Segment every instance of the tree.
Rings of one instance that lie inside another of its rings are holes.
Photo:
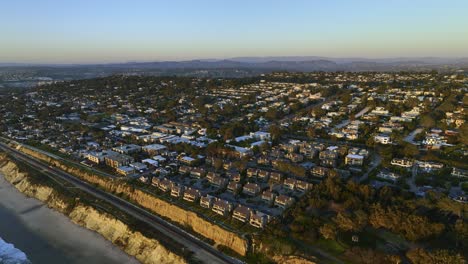
[[[265,118],[266,118],[271,121],[277,120],[279,118],[280,114],[276,108],[270,107],[265,114]]]
[[[432,252],[429,252],[421,248],[417,248],[410,250],[406,253],[406,257],[414,264],[464,264],[465,262],[464,258],[459,254],[454,254],[446,250],[436,250]]]
[[[334,219],[334,222],[337,224],[338,228],[344,231],[348,231],[357,232],[361,231],[367,224],[367,215],[364,211],[360,210],[357,210],[353,215],[340,212]]]
[[[463,123],[465,124],[461,125],[460,130],[459,137],[460,135],[460,140],[463,144],[468,145],[468,123]]]
[[[418,155],[419,154],[419,150],[417,146],[410,143],[405,142],[405,143],[401,144],[403,145],[402,154],[406,157],[414,157]]]
[[[319,228],[319,231],[322,236],[326,239],[329,239],[334,240],[336,237],[336,229],[334,225],[330,224],[324,224],[323,226]]]
[[[420,125],[426,128],[430,128],[435,126],[435,120],[429,115],[427,114],[422,116],[420,121]]]
[[[274,124],[269,127],[269,132],[271,135],[273,141],[276,142],[280,139],[284,132],[283,131],[279,126]]]
[[[315,127],[309,127],[307,131],[307,136],[310,138],[315,138],[316,136],[316,132]]]

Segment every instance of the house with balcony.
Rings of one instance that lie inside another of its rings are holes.
[[[296,180],[296,189],[300,191],[306,191],[311,189],[313,185],[313,184],[306,181],[298,180]]]
[[[187,166],[184,165],[180,166],[178,171],[180,172],[178,173],[185,175],[185,174],[189,174],[191,170],[191,169],[192,168]]]
[[[264,181],[268,181],[270,174],[270,172],[265,170],[258,170],[258,179],[260,179]]]
[[[134,162],[134,158],[124,154],[114,154],[116,155],[106,156],[104,159],[106,165],[109,166],[113,168],[117,168],[123,166],[128,166],[129,164]]]
[[[457,168],[453,168],[451,174],[452,176],[460,178],[468,178],[468,170],[465,170]]]
[[[283,178],[283,174],[279,172],[271,172],[270,175],[270,180],[274,182],[279,183],[281,182]]]
[[[311,173],[313,176],[320,177],[324,177],[328,176],[330,169],[328,168],[323,167],[319,166],[316,166],[311,169]]]
[[[204,176],[205,174],[205,170],[202,168],[195,167],[197,168],[192,168],[190,171],[190,176],[197,178],[200,178]]]
[[[264,228],[268,222],[269,218],[269,216],[259,211],[257,211],[252,213],[251,212],[249,223],[250,225],[255,227],[258,228]]]
[[[190,187],[186,189],[183,196],[183,200],[190,202],[194,202],[200,198],[201,194],[202,193],[198,190]]]
[[[204,196],[203,195],[200,199],[200,206],[204,208],[209,208],[207,209],[211,208],[215,199],[215,197],[208,195]]]
[[[241,178],[241,174],[237,172],[229,172],[231,173],[227,173],[228,178],[232,181],[236,182],[240,182]]]
[[[219,188],[223,188],[228,184],[228,180],[227,179],[222,177],[217,174],[211,174],[209,172],[206,178],[212,185]]]
[[[244,185],[242,193],[252,196],[255,196],[259,194],[261,190],[260,186],[258,184],[254,183],[248,183]]]
[[[237,194],[242,186],[240,183],[233,181],[231,181],[227,186],[227,190],[232,193],[235,194]]]
[[[213,203],[212,210],[214,212],[222,216],[226,216],[231,213],[231,212],[233,209],[233,204],[230,202],[229,201],[217,198]]]
[[[286,195],[279,195],[275,200],[275,205],[276,205],[282,208],[286,208],[290,206],[294,203],[294,198],[290,197]]]
[[[232,217],[244,223],[249,221],[250,219],[250,215],[252,214],[253,210],[247,206],[239,205],[233,211]]]
[[[295,190],[296,186],[296,180],[292,178],[287,178],[284,180],[283,187],[290,190]]]
[[[171,189],[171,196],[174,197],[178,198],[182,197],[182,196],[184,193],[184,189],[185,189],[183,185],[178,185],[174,184]]]
[[[161,191],[166,192],[170,191],[173,185],[173,182],[167,179],[162,179],[164,180],[159,181],[159,183],[157,187],[161,190]]]
[[[258,170],[254,168],[248,168],[247,171],[247,177],[251,178],[252,177],[256,177],[258,173]]]
[[[391,161],[390,165],[406,168],[411,168],[413,166],[414,162],[412,160],[403,158],[393,158]]]
[[[377,174],[377,178],[379,178],[394,181],[392,182],[396,182],[401,176],[393,172],[385,171],[381,171]]]
[[[120,175],[127,177],[128,176],[134,175],[136,171],[135,170],[133,167],[127,166],[121,166],[117,168],[116,167],[116,172]]]
[[[346,165],[357,166],[362,166],[364,162],[364,156],[356,154],[348,154],[345,158],[345,163]]]
[[[386,134],[379,134],[375,136],[374,137],[374,141],[377,143],[385,145],[390,144],[392,144],[392,141],[390,135]]]
[[[261,199],[271,205],[272,204],[273,204],[276,197],[276,194],[270,190],[266,190],[262,193],[261,198]]]
[[[105,159],[105,157],[109,157],[111,156],[118,155],[118,153],[113,151],[107,150],[106,151],[98,152],[91,152],[87,154],[86,158],[92,162],[98,164],[104,163]]]

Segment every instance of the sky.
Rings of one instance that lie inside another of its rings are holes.
[[[214,58],[218,59],[242,56],[314,56],[384,58],[395,57],[468,57],[468,0],[462,0],[277,0],[78,0],[0,0],[0,63],[95,63],[203,59]]]

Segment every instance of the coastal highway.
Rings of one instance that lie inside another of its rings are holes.
[[[195,257],[205,263],[241,263],[241,261],[230,257],[217,250],[208,244],[200,240],[196,237],[188,233],[176,226],[121,198],[101,190],[77,178],[54,167],[50,167],[45,163],[29,156],[3,143],[0,143],[0,150],[10,154],[13,158],[26,163],[32,167],[40,171],[44,171],[51,176],[59,178],[92,195],[97,198],[105,201],[139,220],[144,222],[168,237],[182,244],[188,250],[193,252]]]

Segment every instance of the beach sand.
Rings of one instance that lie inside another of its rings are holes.
[[[0,237],[7,242],[12,244],[17,248],[24,252],[32,263],[64,264],[91,264],[122,263],[129,264],[138,263],[137,260],[131,257],[98,234],[74,224],[65,216],[53,210],[48,208],[39,201],[25,196],[4,179],[3,175],[0,174]]]

